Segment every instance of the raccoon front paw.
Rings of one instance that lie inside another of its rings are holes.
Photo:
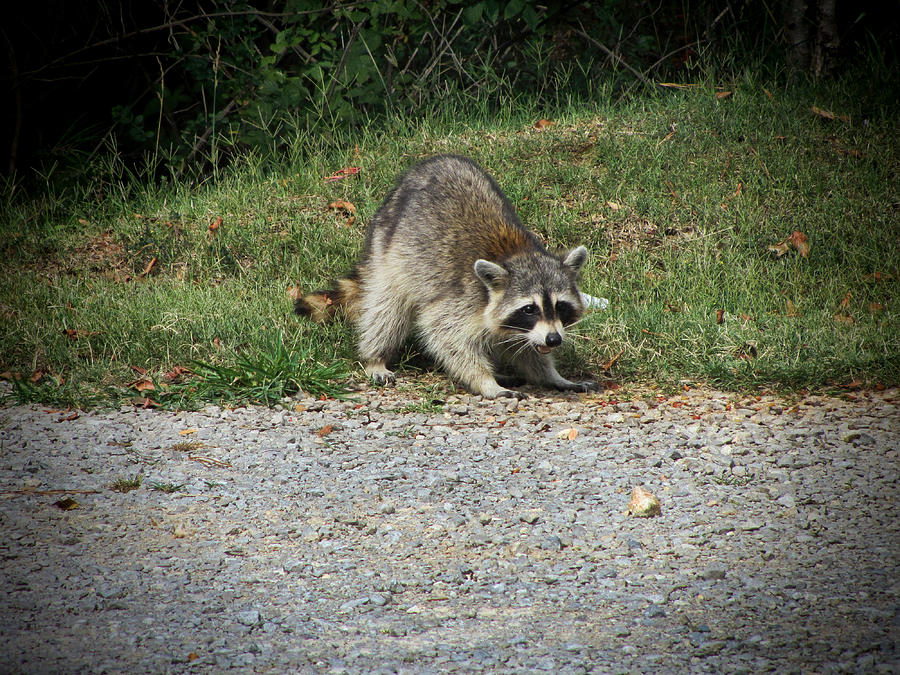
[[[370,364],[365,367],[365,371],[369,378],[377,385],[382,385],[393,384],[396,379],[394,372],[389,370],[382,364]]]
[[[474,393],[480,393],[485,399],[508,398],[514,398],[523,399],[528,397],[525,393],[515,390],[508,389],[499,385],[495,381],[490,383],[482,385],[479,391],[474,391]]]
[[[565,384],[556,385],[559,390],[564,390],[573,391],[581,393],[598,391],[602,389],[602,385],[600,383],[593,381],[581,381],[579,382],[568,382]]]

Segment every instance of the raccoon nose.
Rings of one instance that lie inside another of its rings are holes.
[[[554,332],[548,334],[545,339],[545,342],[548,347],[555,347],[561,344],[562,338],[559,333],[554,331]]]

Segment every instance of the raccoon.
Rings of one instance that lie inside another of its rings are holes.
[[[579,320],[585,308],[576,281],[589,253],[583,245],[558,256],[547,251],[535,235],[525,228],[495,181],[471,159],[454,155],[436,155],[414,166],[400,178],[370,222],[361,259],[346,279],[337,280],[331,290],[309,294],[296,300],[295,312],[325,322],[342,310],[358,330],[358,352],[367,373],[377,384],[393,382],[396,376],[387,368],[411,330],[416,328],[425,349],[455,382],[486,398],[525,396],[506,387],[524,382],[564,390],[587,391],[597,388],[594,382],[570,382],[555,370],[552,351],[563,342],[566,329]]]

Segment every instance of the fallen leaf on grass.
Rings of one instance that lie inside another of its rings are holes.
[[[168,382],[172,382],[184,375],[191,375],[194,373],[189,369],[182,366],[176,365],[172,370],[164,374],[163,378]]]
[[[554,125],[556,123],[553,121],[548,119],[542,118],[537,121],[534,125],[534,128],[538,130],[542,130],[549,127]]]
[[[607,371],[611,370],[613,366],[619,359],[624,353],[625,349],[624,348],[605,363],[600,366],[602,371]]]
[[[894,279],[894,275],[889,273],[875,272],[874,273],[863,275],[862,279],[867,282],[871,282],[873,283],[890,281]]]
[[[855,323],[855,319],[851,316],[844,313],[840,312],[834,316],[835,322],[845,325],[852,325]]]
[[[803,233],[795,230],[792,234],[790,238],[791,243],[801,256],[805,258],[808,257],[809,251],[809,245],[807,236]]]
[[[797,250],[802,257],[807,258],[810,250],[810,245],[807,236],[802,232],[795,230],[788,238],[777,244],[769,246],[767,250],[775,252],[779,258],[788,253],[791,247]]]
[[[223,223],[223,218],[220,216],[210,223],[208,227],[208,231],[211,236],[215,236],[217,234],[220,227]]]
[[[789,317],[796,317],[801,316],[793,302],[789,299],[786,299],[786,315]]]
[[[751,360],[757,358],[757,350],[755,345],[748,342],[743,344],[734,351],[734,357],[738,359],[747,360]]]
[[[868,304],[868,309],[872,314],[878,313],[884,310],[885,306],[881,303],[873,302]]]
[[[355,175],[359,173],[360,169],[359,167],[345,167],[335,172],[331,175],[324,178],[324,180],[328,181],[339,180],[349,176]]]
[[[715,97],[720,100],[732,96],[733,92],[731,91],[719,91],[715,93]]]
[[[348,218],[344,224],[346,228],[350,226],[355,222],[356,206],[350,202],[343,200],[339,200],[329,204],[328,209],[340,211],[343,211],[348,214]]]
[[[62,334],[70,339],[74,340],[100,335],[102,331],[91,331],[81,330],[69,328],[62,331]]]
[[[128,386],[134,389],[140,392],[147,391],[155,391],[156,387],[152,381],[148,379],[143,379],[132,382]]]
[[[146,409],[150,408],[159,407],[159,404],[151,399],[146,397],[136,397],[132,399],[132,403],[136,406],[141,407]]]
[[[153,256],[147,264],[142,272],[138,274],[138,277],[143,277],[149,275],[153,271],[157,264],[157,258]]]
[[[717,309],[716,312],[716,324],[722,324],[724,321],[724,309]]]
[[[821,109],[816,106],[811,106],[811,111],[816,115],[824,119],[831,121],[837,119],[845,122],[849,122],[849,117],[845,115],[838,115],[833,112],[827,110]]]

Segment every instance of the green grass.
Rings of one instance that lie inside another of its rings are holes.
[[[361,247],[366,224],[399,173],[421,157],[444,151],[471,155],[495,176],[528,225],[554,246],[587,245],[592,254],[583,278],[584,291],[611,299],[610,309],[590,313],[577,328],[574,348],[563,354],[563,372],[594,371],[621,351],[610,376],[618,382],[675,385],[687,381],[736,390],[820,388],[853,382],[889,385],[900,383],[900,326],[897,303],[900,275],[900,211],[897,144],[900,124],[883,91],[870,100],[854,80],[786,89],[748,75],[736,82],[699,82],[699,86],[616,102],[600,91],[595,100],[559,101],[551,108],[515,98],[497,108],[486,100],[454,100],[417,119],[395,118],[357,131],[315,135],[296,129],[291,152],[279,161],[250,156],[206,181],[151,180],[127,175],[111,153],[98,160],[89,180],[61,187],[50,176],[46,188],[23,195],[9,183],[0,221],[0,370],[16,375],[13,397],[46,403],[88,405],[130,397],[183,408],[208,400],[273,402],[298,390],[325,397],[340,395],[348,377],[361,378],[348,325],[317,326],[294,317],[287,288],[317,289],[350,267]],[[796,230],[809,237],[808,258],[793,250],[780,258],[767,249]],[[356,204],[356,223],[326,206],[340,198]],[[361,167],[359,175],[331,182],[323,178],[346,166]],[[814,115],[812,105],[848,117],[847,121]],[[713,84],[724,85],[733,95],[717,99]],[[547,117],[555,124],[538,132],[533,123]],[[194,372],[169,378],[177,365]]]
[[[118,478],[110,484],[110,489],[117,492],[123,493],[127,493],[133,490],[140,488],[143,482],[143,478],[141,474],[136,474],[132,477],[120,477]]]

